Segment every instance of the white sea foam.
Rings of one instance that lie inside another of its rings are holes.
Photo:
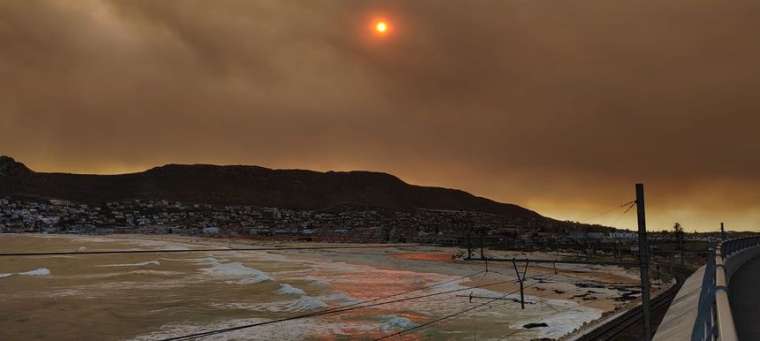
[[[417,326],[417,324],[407,318],[393,315],[389,316],[383,316],[388,319],[380,325],[380,330],[384,333],[392,332],[399,330],[413,328]]]
[[[230,284],[247,285],[260,283],[267,280],[268,279],[263,279],[256,277],[249,277],[251,278],[246,278],[235,280],[225,281],[225,283]]]
[[[308,296],[302,296],[291,306],[297,311],[308,311],[326,308],[329,306],[326,303],[316,298]]]
[[[33,276],[47,276],[51,273],[49,269],[47,268],[39,268],[25,272],[17,273],[18,275]]]
[[[50,297],[61,297],[76,296],[80,298],[85,297],[80,290],[72,289],[62,289],[64,290],[59,290],[52,292],[47,296]]]
[[[159,266],[160,262],[157,260],[152,260],[154,261],[149,261],[136,263],[118,264],[98,265],[98,267],[137,267],[141,266],[154,265]]]
[[[150,270],[133,270],[126,273],[131,274],[149,275],[168,276],[183,275],[184,273],[185,272],[174,271],[170,271]]]
[[[329,305],[317,298],[309,296],[301,296],[298,299],[265,303],[215,303],[210,306],[219,309],[242,309],[260,312],[281,313],[286,312],[290,313],[315,311],[327,308]]]
[[[538,318],[542,322],[547,324],[547,327],[538,328],[532,329],[537,333],[539,338],[545,338],[556,339],[564,336],[583,326],[584,323],[590,322],[599,319],[602,315],[602,311],[598,309],[582,306],[573,301],[561,300],[544,300],[542,305],[550,306],[556,312],[543,314]],[[512,329],[522,329],[524,324],[538,321],[536,320],[523,320],[510,326]]]
[[[136,281],[103,281],[88,285],[77,287],[91,296],[100,295],[111,295],[109,291],[130,290],[167,290],[181,288],[186,286],[186,282],[182,280],[177,280],[169,278],[159,281],[149,281],[147,282],[142,280]]]
[[[281,284],[280,288],[276,291],[280,294],[287,295],[305,295],[305,291],[301,289],[292,286],[288,284]]]
[[[142,239],[124,238],[126,239],[119,239],[130,243],[145,247],[156,248],[162,250],[191,250],[190,245],[183,243],[176,242],[172,241],[160,240]]]
[[[343,321],[335,322],[321,321],[316,324],[312,318],[288,322],[287,328],[283,328],[280,324],[265,325],[254,329],[246,329],[205,337],[204,340],[216,341],[233,340],[269,341],[274,340],[300,340],[323,336],[330,339],[338,335],[347,335],[364,332],[371,332],[377,329],[377,324],[358,321]],[[268,319],[254,318],[251,319],[226,320],[220,323],[201,325],[171,324],[162,326],[160,330],[134,338],[133,340],[159,340],[175,336],[190,334],[205,330],[225,328],[254,323],[269,321]]]
[[[295,321],[289,322],[287,328],[282,328],[280,324],[267,325],[256,328],[254,332],[250,330],[241,330],[223,334],[213,335],[203,338],[211,341],[234,340],[254,340],[258,341],[285,340],[301,340],[306,339],[310,336],[321,335],[336,335],[343,327],[352,327],[355,329],[360,329],[350,324],[344,323],[333,323],[315,324],[308,320]],[[160,340],[171,337],[193,333],[203,330],[215,329],[232,327],[244,324],[256,323],[270,321],[267,319],[255,318],[253,319],[225,320],[225,321],[208,325],[193,325],[173,324],[161,326],[161,329],[146,335],[139,336],[134,339],[143,341],[150,340]]]
[[[64,278],[72,278],[95,279],[101,279],[118,277],[130,275],[147,275],[166,276],[170,276],[183,275],[185,272],[173,271],[166,271],[143,269],[138,270],[133,270],[121,272],[95,273],[82,274],[66,276],[61,276]]]
[[[252,284],[261,282],[271,280],[268,274],[262,271],[248,267],[238,262],[233,262],[229,263],[217,263],[208,268],[202,269],[202,271],[212,276],[224,278],[236,278],[241,279],[235,283],[242,284]]]
[[[42,276],[47,276],[51,274],[50,269],[42,267],[44,268],[39,268],[24,272],[12,273],[0,273],[0,278],[6,278],[14,275],[29,276],[33,276],[37,277]]]
[[[592,308],[583,307],[579,309],[567,311],[547,317],[543,320],[550,326],[544,330],[541,330],[541,337],[550,338],[560,338],[583,326],[584,323],[599,319],[602,315],[602,311]]]
[[[351,304],[360,302],[361,301],[344,293],[340,292],[335,292],[337,293],[332,293],[328,295],[320,297],[323,299],[332,302],[338,302],[342,304]]]
[[[170,262],[177,262],[194,263],[203,265],[207,265],[216,264],[220,262],[217,258],[212,257],[194,258],[170,258],[164,257],[159,259],[159,261]]]

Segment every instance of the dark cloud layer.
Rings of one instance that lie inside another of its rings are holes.
[[[617,212],[601,214],[632,198],[634,181],[648,183],[650,220],[660,228],[681,220],[688,228],[713,229],[722,219],[734,226],[760,228],[760,117],[760,48],[756,36],[760,24],[760,2],[749,0],[587,1],[435,1],[78,1],[0,1],[0,150],[42,171],[122,172],[170,162],[238,163],[317,169],[370,169],[392,172],[411,182],[456,187],[499,200],[525,205],[552,216],[629,226],[634,220]],[[369,21],[381,15],[392,20],[393,33],[379,40],[368,31]]]

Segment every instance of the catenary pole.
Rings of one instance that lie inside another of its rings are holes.
[[[722,221],[720,225],[721,235],[721,240],[724,241],[726,240],[726,235],[724,227],[724,223]]]
[[[644,185],[640,183],[635,185],[636,191],[636,199],[638,226],[639,242],[639,250],[642,299],[643,323],[643,330],[644,334],[641,340],[649,341],[652,335],[651,330],[650,292],[649,271],[649,245],[647,239],[645,213]]]

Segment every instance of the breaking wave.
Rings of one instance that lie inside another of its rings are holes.
[[[281,284],[280,288],[276,291],[280,294],[287,295],[305,295],[305,291],[299,288],[294,287],[288,284]]]
[[[212,307],[224,309],[242,309],[261,312],[279,313],[288,312],[309,312],[327,308],[330,305],[317,298],[309,296],[301,296],[300,298],[293,300],[281,301],[266,303],[236,303],[212,304]]]
[[[272,280],[267,273],[253,268],[248,267],[238,262],[233,262],[231,263],[214,263],[211,267],[202,269],[202,271],[212,276],[224,278],[239,278],[238,284],[252,284]]]
[[[407,318],[398,316],[387,316],[388,320],[381,324],[380,329],[384,333],[390,332],[398,330],[407,329],[417,327],[417,324]]]
[[[64,278],[94,279],[104,279],[111,278],[134,275],[142,275],[165,276],[176,276],[185,274],[184,272],[174,271],[167,271],[144,269],[135,269],[137,270],[132,270],[121,272],[95,273],[81,274],[76,275],[62,276]]]
[[[326,308],[329,306],[326,303],[316,298],[308,296],[302,296],[288,307],[296,311],[309,311]]]
[[[156,260],[152,260],[154,261],[149,261],[136,263],[118,264],[98,265],[98,267],[137,267],[141,266],[154,265],[159,266],[160,262]]]
[[[327,300],[331,302],[338,302],[342,304],[353,304],[361,302],[360,300],[341,292],[336,292],[322,297]]]
[[[4,278],[9,277],[14,275],[29,276],[47,276],[51,274],[50,269],[42,267],[44,268],[39,268],[32,270],[24,272],[12,273],[0,273],[0,278]]]

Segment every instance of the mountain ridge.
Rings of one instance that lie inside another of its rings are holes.
[[[197,203],[236,205],[247,205],[296,209],[319,210],[343,205],[382,208],[395,210],[424,209],[439,209],[483,212],[519,218],[546,219],[541,214],[514,204],[501,203],[456,189],[412,185],[391,174],[371,171],[331,171],[325,172],[297,169],[272,169],[259,166],[195,164],[169,164],[151,168],[141,172],[111,175],[100,175],[36,172],[10,157],[2,156],[0,160],[0,196],[19,195],[93,203],[139,199],[164,200]]]

